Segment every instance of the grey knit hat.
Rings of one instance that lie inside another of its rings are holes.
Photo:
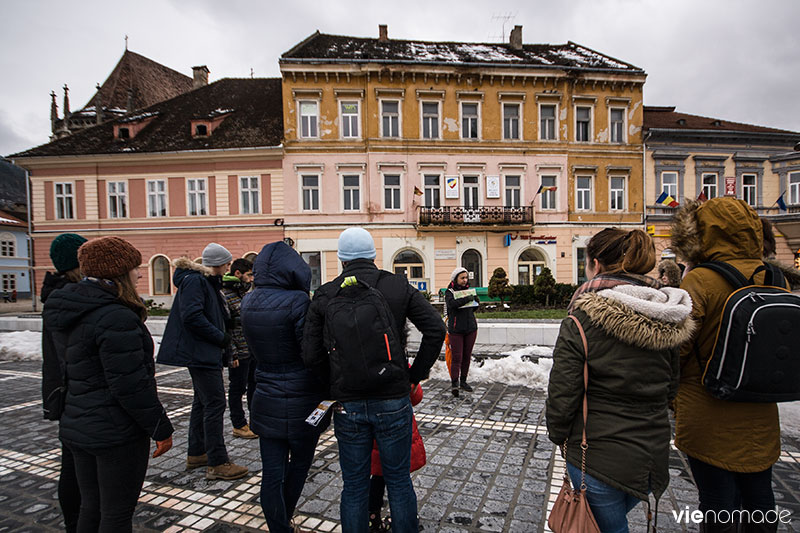
[[[210,267],[215,267],[225,265],[233,260],[233,256],[226,248],[219,244],[215,243],[209,243],[202,252],[202,265]]]

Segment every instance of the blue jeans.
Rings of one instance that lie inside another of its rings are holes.
[[[196,368],[190,367],[189,371],[192,381],[194,392],[188,435],[188,455],[195,456],[208,454],[208,466],[218,466],[229,461],[223,435],[224,415],[226,402],[224,385],[221,369]]]
[[[262,479],[260,495],[261,506],[270,532],[279,533],[291,533],[293,530],[289,524],[302,491],[310,468],[314,458],[318,437],[294,439],[274,439],[261,437],[259,440],[262,463]]]
[[[628,533],[627,513],[637,505],[641,500],[620,490],[614,488],[586,473],[585,482],[587,487],[586,496],[595,519],[602,533]],[[567,462],[567,470],[574,488],[580,487],[581,477],[581,469]]]
[[[243,405],[242,398],[246,393],[248,412],[249,412],[256,385],[255,376],[256,363],[252,357],[239,360],[239,366],[235,368],[229,367],[228,370],[229,381],[228,402],[229,411],[231,422],[234,428],[241,428],[248,424],[248,417],[244,410]]]
[[[370,487],[371,454],[373,447],[373,440],[377,442],[392,517],[392,531],[396,533],[418,533],[417,501],[410,475],[410,466],[413,413],[409,396],[398,399],[348,401],[342,403],[345,413],[336,412],[334,416],[334,429],[338,441],[340,465],[342,470],[343,486],[340,508],[342,530],[351,533],[363,533],[368,531],[368,506]]]

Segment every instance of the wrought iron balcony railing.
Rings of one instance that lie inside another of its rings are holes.
[[[534,212],[532,206],[515,207],[493,206],[479,206],[475,207],[457,206],[444,206],[442,207],[420,207],[419,220],[419,225],[531,225],[534,221]]]

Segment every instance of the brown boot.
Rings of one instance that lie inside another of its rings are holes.
[[[207,454],[196,456],[187,455],[186,466],[187,472],[196,468],[207,466]]]
[[[239,428],[234,428],[232,432],[235,437],[246,439],[254,439],[258,437],[256,434],[251,431],[248,424],[246,424]]]
[[[225,480],[233,480],[241,478],[248,474],[248,470],[246,467],[240,466],[230,462],[227,462],[220,465],[212,466],[207,466],[206,479],[209,480],[214,480],[218,479]]]

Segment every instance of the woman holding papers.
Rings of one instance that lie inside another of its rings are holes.
[[[451,391],[454,397],[458,397],[460,389],[470,393],[473,389],[467,384],[467,377],[469,369],[472,351],[476,340],[478,328],[474,313],[479,301],[474,289],[469,289],[469,278],[467,270],[462,267],[458,267],[451,273],[451,281],[445,294],[448,332],[452,355],[450,370],[452,386]]]

